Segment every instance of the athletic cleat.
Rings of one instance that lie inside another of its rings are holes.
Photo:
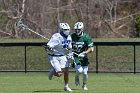
[[[80,84],[79,77],[75,77],[75,82],[76,86],[80,86]]]
[[[52,80],[52,78],[55,72],[56,71],[52,68],[48,74],[48,79],[51,80]]]
[[[89,89],[85,86],[87,85],[84,85],[82,86],[83,90],[87,90]]]
[[[64,90],[69,92],[73,92],[72,91],[69,87],[64,87]]]

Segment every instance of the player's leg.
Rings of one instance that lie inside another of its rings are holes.
[[[88,66],[84,66],[83,69],[83,87],[82,85],[83,90],[88,90],[87,87],[88,74],[87,71],[88,73]]]
[[[64,90],[67,91],[72,92],[72,90],[70,89],[68,84],[69,80],[69,63],[66,57],[65,56],[60,58],[61,60],[60,59],[60,64],[64,74]]]
[[[67,67],[63,69],[64,75],[64,81],[66,86],[67,86],[69,79],[69,71],[68,67]]]
[[[62,71],[59,61],[58,60],[53,63],[53,68],[54,66],[55,71],[54,75],[58,77],[60,77],[62,75]]]
[[[49,73],[48,72],[48,76],[49,80],[51,80],[53,76],[54,75],[58,77],[59,77],[63,74],[62,73],[61,67],[58,60],[57,61],[57,57],[54,57],[50,56],[49,59],[50,64],[51,62],[52,67]]]
[[[53,67],[52,67],[49,72],[48,75],[49,80],[52,80],[52,78],[55,73],[55,71]]]
[[[62,75],[62,71],[57,71],[57,73],[53,67],[52,67],[48,74],[49,81],[50,80],[52,80],[53,75],[59,77]]]
[[[53,66],[53,61],[54,61],[52,56],[48,56],[49,61],[52,67],[51,68],[48,74],[48,79],[51,80],[52,80],[52,78],[55,72],[55,70]]]
[[[69,92],[73,91],[70,89],[68,84],[69,80],[69,71],[68,67],[67,67],[63,69],[64,73],[64,90],[67,91],[71,91]]]
[[[76,86],[79,86],[80,84],[80,80],[79,79],[80,73],[84,72],[83,71],[83,69],[81,65],[76,65],[75,68],[76,72],[75,77],[75,82]]]

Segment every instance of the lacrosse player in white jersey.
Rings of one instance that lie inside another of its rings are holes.
[[[52,67],[49,73],[48,72],[48,76],[49,80],[51,80],[53,76],[54,75],[58,77],[59,77],[63,74],[61,73],[64,73],[64,90],[67,91],[71,92],[72,91],[69,87],[68,85],[69,77],[69,72],[68,67],[69,69],[69,64],[68,60],[69,58],[73,58],[72,49],[72,40],[70,34],[69,36],[70,30],[70,25],[69,27],[68,23],[59,23],[59,32],[54,34],[53,34],[51,38],[47,44],[47,48],[48,52],[49,62],[51,63]],[[64,53],[68,52],[67,55]]]

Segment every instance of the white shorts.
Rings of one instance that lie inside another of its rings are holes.
[[[88,70],[88,66],[85,66],[77,65],[75,66],[76,72],[76,73],[80,73],[87,74]]]
[[[55,69],[56,72],[62,71],[62,67],[63,68],[69,67],[69,63],[66,57],[67,56],[59,56],[61,57],[55,56],[49,56],[49,61],[54,69]]]

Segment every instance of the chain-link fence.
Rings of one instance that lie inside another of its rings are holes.
[[[89,54],[89,58],[90,62],[89,67],[89,72],[94,72],[98,73],[103,72],[112,73],[136,73],[140,72],[140,59],[139,55],[140,51],[139,51],[140,46],[140,42],[95,42],[95,49],[93,53]],[[0,56],[1,54],[0,61],[0,71],[6,72],[10,71],[11,73],[12,71],[17,72],[21,71],[22,72],[27,72],[31,71],[38,72],[47,71],[50,69],[50,65],[48,61],[47,56],[46,50],[41,46],[45,43],[0,43]],[[75,70],[71,67],[70,70],[73,71]]]

